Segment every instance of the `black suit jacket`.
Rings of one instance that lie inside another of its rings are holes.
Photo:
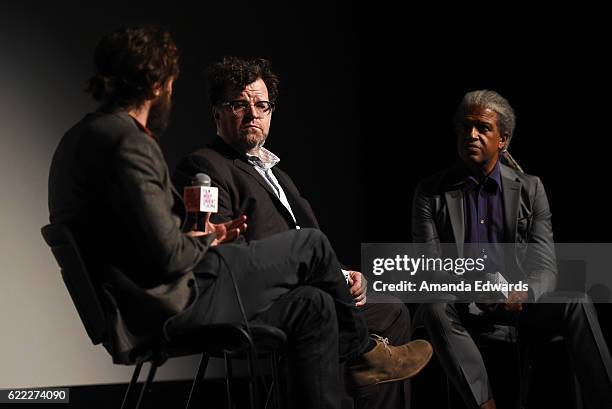
[[[557,272],[550,210],[546,194],[542,183],[538,177],[520,173],[501,163],[501,176],[504,212],[504,243],[514,243],[513,250],[505,252],[506,265],[513,277],[524,277],[529,285],[531,297],[536,301],[542,294],[555,290]],[[466,172],[462,164],[459,163],[420,182],[414,196],[412,212],[412,234],[413,242],[423,244],[428,254],[440,253],[440,243],[456,243],[457,253],[461,256],[465,233],[465,207],[462,187]]]
[[[244,235],[247,240],[256,240],[295,228],[296,224],[288,211],[267,183],[248,161],[245,155],[238,153],[217,136],[210,145],[187,156],[180,161],[173,176],[173,180],[179,193],[184,187],[190,185],[194,174],[201,172],[211,176],[213,186],[219,187],[219,211],[210,218],[216,223],[233,219],[241,215],[246,215],[248,228]],[[296,186],[287,174],[275,166],[272,171],[283,188],[299,226],[306,227],[319,228],[317,220],[308,201],[302,197]]]
[[[88,115],[64,135],[54,155],[50,169],[48,202],[51,222],[67,224],[74,232],[88,268],[97,281],[110,289],[118,305],[119,312],[133,333],[143,334],[159,331],[168,318],[185,309],[197,297],[192,270],[205,256],[210,239],[194,239],[183,234],[180,229],[180,219],[172,213],[175,198],[167,166],[157,141],[140,129],[131,116],[122,111],[99,112]]]

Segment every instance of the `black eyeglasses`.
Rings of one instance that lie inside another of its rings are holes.
[[[229,106],[235,116],[244,116],[250,109],[251,105],[255,106],[255,110],[259,116],[266,116],[273,112],[275,108],[275,104],[269,101],[258,101],[252,104],[248,101],[244,100],[236,100],[232,101],[228,101],[221,103],[221,106]]]

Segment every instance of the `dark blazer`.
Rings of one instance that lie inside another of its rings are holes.
[[[511,274],[518,274],[526,279],[529,285],[531,297],[536,300],[543,294],[555,290],[557,272],[551,221],[551,214],[546,194],[542,183],[538,177],[520,173],[501,163],[501,175],[504,211],[504,243],[514,243],[512,252],[505,251],[506,266],[512,270]],[[424,244],[430,254],[439,252],[439,243],[456,243],[457,253],[461,256],[465,233],[465,218],[464,197],[462,188],[466,175],[465,167],[459,163],[432,176],[421,181],[415,192],[412,210],[412,242]]]
[[[51,222],[67,224],[74,232],[88,267],[98,282],[111,289],[120,312],[131,331],[142,334],[159,331],[168,318],[185,309],[196,297],[196,288],[192,271],[205,255],[211,238],[195,239],[183,234],[180,229],[180,218],[171,213],[176,197],[173,190],[167,166],[157,141],[145,133],[125,111],[100,112],[88,115],[64,135],[53,157],[49,178],[49,205]]]
[[[173,176],[173,180],[178,191],[182,192],[183,187],[189,185],[194,175],[200,172],[207,174],[211,177],[213,186],[219,187],[219,212],[210,218],[214,222],[227,221],[246,214],[248,228],[244,235],[247,240],[261,239],[297,227],[291,215],[267,183],[248,161],[245,155],[238,153],[217,136],[210,145],[187,156],[180,161]],[[272,171],[283,188],[299,226],[319,228],[318,222],[308,201],[302,197],[296,186],[287,174],[275,166]]]

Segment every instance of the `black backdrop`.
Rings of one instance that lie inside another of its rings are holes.
[[[89,74],[92,49],[102,33],[124,24],[151,23],[163,24],[173,32],[182,50],[182,74],[175,88],[173,123],[161,142],[171,169],[179,158],[212,138],[214,130],[201,88],[201,69],[224,54],[269,58],[281,77],[279,108],[274,115],[268,146],[281,157],[281,167],[289,172],[311,204],[345,264],[358,264],[360,242],[409,241],[411,196],[417,180],[456,160],[450,122],[454,107],[467,90],[491,87],[507,97],[517,112],[518,124],[511,151],[527,172],[539,175],[544,181],[551,202],[556,241],[607,241],[612,221],[607,203],[608,151],[608,81],[609,27],[602,12],[585,6],[537,10],[531,8],[450,10],[441,4],[431,4],[427,9],[405,4],[304,3],[240,2],[128,3],[109,1],[86,4],[76,2],[4,4],[3,23],[19,27],[22,43],[31,44],[32,50],[48,45],[61,49],[65,66],[79,72],[54,101],[56,109],[82,89]],[[25,70],[45,64],[32,52]],[[12,63],[10,53],[1,63]],[[54,74],[49,72],[47,81],[54,81]],[[79,118],[64,118],[67,124]]]
[[[510,150],[526,172],[540,176],[545,185],[551,204],[555,237],[558,242],[608,242],[612,224],[607,197],[610,139],[606,135],[610,104],[608,100],[610,31],[599,10],[590,9],[586,4],[579,8],[571,7],[542,10],[510,8],[503,10],[491,10],[484,6],[477,10],[449,10],[440,5],[438,10],[419,10],[411,6],[371,10],[370,20],[375,22],[365,36],[369,86],[374,105],[362,127],[361,162],[371,166],[359,166],[361,186],[375,186],[380,198],[378,209],[373,215],[364,205],[360,213],[363,224],[362,236],[364,241],[405,241],[409,237],[404,226],[409,226],[410,198],[417,181],[455,160],[456,156],[450,122],[454,109],[466,91],[484,88],[496,90],[509,99],[517,114],[517,126]],[[366,220],[382,222],[365,224]]]

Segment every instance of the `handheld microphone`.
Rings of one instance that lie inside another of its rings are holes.
[[[203,173],[197,173],[192,180],[192,186],[184,186],[183,196],[185,205],[189,219],[194,221],[194,230],[205,231],[205,219],[206,213],[216,213],[218,210],[218,187],[211,187],[211,178],[207,175]]]
[[[509,297],[509,284],[505,277],[499,272],[493,273],[486,273],[480,283],[479,288],[475,288],[475,290],[481,292],[477,298],[476,296],[476,306],[480,303],[488,304],[489,303],[503,303]],[[490,311],[498,307],[496,305],[489,305],[484,308]]]
[[[508,289],[508,282],[504,276],[500,272],[496,272],[491,274],[487,274],[490,283],[493,289],[493,293],[497,295],[501,300],[507,299],[509,294]]]

